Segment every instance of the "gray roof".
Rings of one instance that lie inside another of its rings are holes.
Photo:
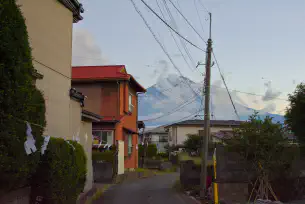
[[[210,120],[210,125],[213,126],[238,126],[244,121],[227,120]],[[165,127],[175,126],[190,125],[204,125],[204,120],[184,120],[186,121],[177,122],[179,123],[174,123]]]
[[[148,130],[144,132],[144,134],[149,133],[162,133],[166,134],[167,133],[164,128],[166,126],[159,126],[159,127]]]

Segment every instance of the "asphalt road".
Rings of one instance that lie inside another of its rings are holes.
[[[93,203],[104,204],[195,204],[195,201],[183,194],[176,192],[173,188],[174,183],[179,177],[179,173],[174,173],[170,174],[160,175],[154,177],[143,179],[130,183],[126,183],[114,186],[104,193],[104,194],[99,200]]]

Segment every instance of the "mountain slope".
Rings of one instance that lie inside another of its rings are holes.
[[[196,83],[187,78],[172,74],[170,75],[159,79],[156,84],[148,88],[146,95],[139,95],[139,120],[144,120],[147,126],[154,126],[172,123],[181,119],[188,119],[193,118],[197,115],[201,115],[196,118],[202,118],[203,113],[202,106],[203,101],[201,99],[198,95],[202,95],[202,84]],[[211,112],[213,115],[212,119],[232,120],[236,120],[238,119],[235,113],[227,92],[218,82],[211,86]],[[283,116],[274,114],[268,113],[268,108],[263,108],[260,110],[256,110],[247,104],[249,100],[235,92],[231,92],[231,95],[241,120],[246,120],[254,111],[258,111],[260,116],[263,118],[267,116],[273,117],[275,122],[279,121],[281,124],[284,120]],[[258,98],[255,98],[256,101],[262,99]],[[193,92],[197,92],[198,96]]]

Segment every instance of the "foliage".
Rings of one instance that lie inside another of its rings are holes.
[[[187,138],[184,142],[184,148],[189,152],[198,152],[200,148],[202,145],[202,138],[197,134],[189,134],[188,133]]]
[[[305,83],[300,83],[302,84],[299,84],[294,92],[294,93],[289,95],[289,100],[290,104],[286,111],[285,118],[285,122],[289,128],[297,137],[300,143],[301,143],[305,144],[305,130],[304,126],[305,122]]]
[[[272,118],[267,117],[262,121],[257,115],[256,113],[250,116],[248,121],[242,124],[241,124],[240,128],[235,129],[232,139],[226,139],[227,150],[239,153],[243,158],[252,164],[257,168],[259,163],[261,164],[265,174],[270,175],[272,171],[273,176],[279,176],[275,173],[286,173],[289,171],[291,162],[296,155],[296,151],[291,152],[287,151],[287,141],[284,137],[282,125],[278,123],[276,124],[272,123]],[[260,169],[255,169],[259,172],[260,172]]]
[[[157,157],[161,158],[165,159],[163,158],[168,158],[168,153],[164,152],[161,152],[157,154]]]
[[[63,139],[59,138],[51,138],[47,147],[47,149],[42,157],[36,173],[31,182],[32,191],[34,194],[36,190],[42,189],[45,194],[44,196],[51,199],[53,204],[54,203],[58,204],[63,203],[75,203],[78,198],[79,194],[83,191],[86,180],[86,175],[87,171],[86,164],[86,156],[83,147],[75,141],[69,141],[69,143]]]
[[[112,163],[115,161],[115,151],[111,150],[107,150],[103,152],[97,151],[93,150],[95,151],[92,151],[92,161],[104,161]]]
[[[186,151],[190,153],[191,152],[197,152],[198,154],[198,156],[201,152],[201,150],[203,142],[202,137],[197,134],[189,134],[188,133],[187,138],[184,142],[184,147]],[[208,151],[211,152],[214,150],[214,145],[211,141],[208,145]]]
[[[157,148],[155,144],[149,144],[147,147],[146,151],[146,155],[148,158],[152,158],[156,156],[157,154]]]
[[[32,62],[31,50],[29,44],[27,30],[24,19],[20,10],[17,6],[14,0],[0,1],[0,78],[0,171],[0,192],[5,192],[22,186],[27,185],[29,179],[35,170],[39,161],[40,153],[39,151],[27,156],[24,149],[24,143],[26,139],[26,125],[24,121],[29,121],[39,125],[32,125],[33,134],[36,140],[36,146],[39,150],[43,140],[42,135],[45,125],[45,109],[44,100],[41,92],[37,90],[33,84],[34,80],[32,76],[34,68]]]
[[[138,156],[140,157],[144,157],[144,145],[140,144],[138,144]]]

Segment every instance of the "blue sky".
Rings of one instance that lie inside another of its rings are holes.
[[[260,0],[251,1],[239,0],[172,0],[177,5],[178,1],[181,10],[197,30],[207,39],[208,35],[208,15],[204,8],[200,6],[199,1],[203,2],[213,16],[212,27],[213,48],[230,89],[261,94],[272,91],[280,98],[287,98],[287,94],[293,91],[297,83],[304,81],[305,67],[305,0],[288,1],[282,0],[270,0],[266,1]],[[177,73],[147,28],[129,0],[82,0],[85,9],[84,20],[74,25],[73,56],[73,65],[126,64],[128,72],[136,77],[140,83],[147,87],[155,83],[159,77],[171,73]],[[163,24],[138,0],[134,0],[150,25],[184,75],[197,82],[202,81],[203,77],[196,71],[192,71],[187,67],[176,46],[167,27]],[[205,48],[205,44],[177,13],[170,3],[166,0],[182,35],[186,37],[199,46]],[[195,62],[206,59],[204,53],[187,45]],[[281,100],[274,99],[273,103],[277,105],[277,111],[281,110],[288,104]],[[212,69],[212,82],[218,81],[220,77],[215,65]],[[159,14],[160,12],[155,0],[146,0]],[[194,4],[196,3],[203,26],[203,31]],[[164,13],[163,0],[158,0]],[[203,67],[199,67],[200,72],[204,72]]]

